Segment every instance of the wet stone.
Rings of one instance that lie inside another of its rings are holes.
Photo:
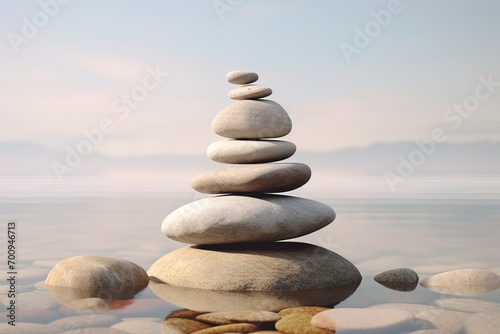
[[[417,314],[416,318],[425,320],[432,324],[436,329],[445,330],[449,331],[453,333],[458,333],[462,330],[465,320],[471,315],[463,312],[440,309],[433,309],[431,310],[427,310]]]
[[[311,319],[311,324],[323,328],[340,331],[365,331],[369,330],[373,331],[392,330],[408,325],[413,318],[413,314],[404,310],[389,309],[359,308],[341,308],[325,311],[317,314]]]
[[[479,313],[496,312],[500,312],[500,303],[471,299],[465,299],[462,298],[458,299],[442,299],[436,300],[436,304],[440,307],[445,309],[454,310],[473,313]]]
[[[115,324],[110,328],[116,329],[132,334],[157,334],[161,332],[161,324],[158,322],[147,321],[141,320],[133,320],[129,321],[125,321]]]
[[[282,316],[286,316],[286,315],[299,313],[313,315],[325,311],[332,309],[330,308],[323,307],[317,306],[299,306],[297,307],[293,307],[284,309],[279,311],[278,314]]]
[[[500,276],[491,271],[479,269],[459,269],[438,274],[421,280],[420,285],[430,290],[435,292],[459,296],[473,296],[483,294],[498,289],[500,286]]]
[[[477,313],[469,317],[465,322],[464,328],[466,334],[498,334],[500,331],[500,312],[488,312],[486,313]]]
[[[16,306],[24,311],[33,310],[45,310],[50,308],[56,304],[47,292],[41,291],[36,291],[34,292],[25,292],[16,294]],[[7,298],[3,299],[2,302],[4,306],[8,306],[10,302],[11,298]]]
[[[253,332],[259,329],[258,327],[252,324],[248,323],[237,323],[233,324],[229,324],[211,327],[194,332],[191,334],[220,334],[233,332],[242,333],[248,333]]]
[[[209,325],[195,320],[182,318],[169,318],[164,320],[161,324],[161,330],[162,334],[178,334],[191,333],[202,330],[202,329],[206,329],[210,327]]]
[[[5,334],[13,333],[18,334],[56,334],[63,333],[65,329],[45,324],[18,322],[16,322],[16,326],[12,326],[6,323],[0,323],[0,333]]]
[[[48,285],[67,287],[71,287],[81,289],[116,288],[135,286],[146,286],[149,282],[149,278],[144,270],[139,266],[129,261],[106,257],[85,255],[87,256],[77,256],[65,259],[59,262],[49,273],[45,282]]]
[[[118,322],[119,319],[115,315],[94,314],[89,315],[82,315],[66,317],[56,320],[50,323],[50,325],[62,328],[67,330],[85,327],[95,327],[110,326]]]
[[[282,317],[282,319],[276,322],[275,326],[277,330],[286,334],[302,334],[306,333],[311,334],[333,334],[334,331],[321,328],[315,326],[311,324],[311,320],[313,316],[309,314],[299,313],[294,313]]]
[[[384,286],[391,289],[401,291],[413,291],[417,287],[419,280],[418,274],[410,268],[398,268],[385,271],[378,274],[374,277],[374,280]]]

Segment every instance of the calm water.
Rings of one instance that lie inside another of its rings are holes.
[[[333,207],[337,213],[336,221],[324,229],[295,240],[316,244],[339,253],[356,265],[363,275],[363,281],[354,294],[335,307],[365,307],[385,303],[399,302],[435,305],[436,300],[457,297],[431,292],[419,286],[413,292],[401,292],[388,289],[373,281],[373,276],[378,272],[399,267],[413,268],[421,278],[445,271],[462,268],[488,269],[500,273],[500,187],[482,192],[475,189],[469,192],[434,191],[383,196],[372,191],[358,192],[356,196],[336,192],[331,197],[326,190],[290,194],[321,201]],[[7,221],[16,220],[17,252],[16,256],[17,282],[17,323],[49,323],[59,318],[92,312],[77,311],[47,300],[42,282],[55,263],[66,257],[88,254],[116,257],[135,262],[147,270],[158,258],[170,251],[185,246],[162,236],[160,226],[165,216],[178,207],[203,197],[192,192],[186,191],[178,194],[131,192],[116,196],[102,193],[98,196],[38,197],[29,195],[0,198],[1,239],[2,275],[7,276],[6,258],[7,260]],[[108,312],[117,317],[115,321],[140,317],[156,323],[178,307],[159,298],[147,287],[129,304],[118,305],[116,310]],[[470,298],[500,302],[500,289],[492,292]],[[0,294],[5,303],[8,290],[3,279]],[[408,330],[425,329],[427,325],[416,322]],[[28,293],[39,292],[40,301]],[[6,322],[5,310],[1,318]],[[148,332],[161,333],[154,329]]]

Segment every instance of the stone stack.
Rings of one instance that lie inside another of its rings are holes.
[[[347,260],[332,251],[310,244],[276,241],[299,237],[316,231],[331,223],[335,218],[335,212],[325,204],[304,198],[273,194],[294,190],[306,184],[311,176],[311,169],[304,163],[278,162],[291,157],[297,148],[293,143],[274,139],[287,135],[293,129],[290,117],[282,106],[273,101],[262,99],[272,94],[272,89],[253,84],[259,77],[256,73],[244,71],[232,71],[226,75],[227,82],[242,85],[228,92],[229,97],[235,101],[217,114],[212,123],[212,128],[215,133],[228,139],[212,143],[207,150],[207,155],[214,161],[231,165],[199,174],[191,182],[193,189],[202,193],[218,195],[193,202],[179,208],[166,217],[162,225],[162,233],[174,240],[195,245],[174,251],[159,259],[148,271],[152,280],[178,287],[231,291],[294,291],[308,289],[327,289],[346,285],[359,284],[361,277],[358,270]]]

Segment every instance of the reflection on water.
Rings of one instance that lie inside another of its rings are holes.
[[[422,278],[446,271],[463,268],[488,269],[500,274],[498,237],[500,233],[500,188],[495,194],[489,187],[487,192],[478,192],[481,196],[459,196],[443,193],[427,197],[422,195],[411,197],[407,195],[398,198],[396,194],[366,198],[326,197],[324,192],[305,194],[309,198],[319,200],[333,207],[338,215],[332,224],[317,232],[294,240],[315,244],[337,252],[352,262],[362,272],[363,280],[360,286],[339,296],[346,299],[335,307],[366,307],[389,303],[411,303],[433,308],[457,297],[430,291],[418,286],[414,291],[404,292],[387,289],[373,280],[374,274],[390,269],[404,267],[413,269]],[[199,198],[197,194],[187,192],[177,196],[167,196],[138,194],[120,197],[44,197],[0,198],[0,219],[6,222],[13,219],[17,221],[18,271],[17,291],[20,304],[23,293],[46,293],[42,283],[54,263],[66,257],[89,254],[122,258],[138,264],[147,270],[160,256],[185,245],[167,239],[160,233],[160,225],[167,214],[182,205]],[[147,288],[128,302],[132,295],[121,296],[109,306],[103,307],[102,312],[116,315],[119,323],[123,318],[140,317],[158,323],[168,313],[180,307],[201,308],[196,305],[225,303],[226,296],[168,291],[152,286]],[[19,310],[17,322],[48,323],[56,319],[76,314],[88,314],[92,309],[79,310],[73,305],[68,306],[67,293],[57,294],[50,292],[55,302],[30,312]],[[309,294],[304,302],[293,296],[276,296],[283,304],[275,308],[302,302],[310,304],[326,305],[330,296]],[[476,301],[497,303],[500,299],[499,289],[473,297]],[[2,300],[6,297],[8,290],[3,284],[0,288]],[[229,300],[246,301],[245,297],[228,296]],[[5,231],[0,234],[1,244],[5,245]],[[164,297],[168,302],[159,298],[155,293]],[[5,319],[6,312],[1,312],[0,316]],[[81,295],[86,298],[94,298],[90,295]]]

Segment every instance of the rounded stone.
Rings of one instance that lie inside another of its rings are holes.
[[[201,322],[190,319],[180,318],[169,318],[164,320],[161,324],[161,334],[177,334],[192,333],[201,330],[206,329],[212,327],[208,325]]]
[[[194,190],[204,193],[213,194],[236,193],[269,193],[290,191],[299,188],[308,182],[311,176],[311,169],[306,164],[298,163],[270,163],[264,164],[235,165],[205,172],[198,175],[192,179],[191,185]]]
[[[361,282],[361,276],[356,267],[343,257],[327,249],[310,244],[293,242],[273,242],[267,243],[232,244],[224,245],[199,245],[182,248],[169,253],[158,260],[149,268],[148,273],[154,281],[176,286],[200,289],[239,291],[282,291],[312,289],[322,289],[342,286]]]
[[[276,329],[286,334],[302,334],[306,333],[311,334],[333,334],[333,331],[317,327],[311,324],[311,320],[313,316],[309,314],[299,313],[293,313],[285,316],[281,319],[275,324]]]
[[[391,289],[401,291],[413,291],[418,284],[419,280],[418,274],[414,270],[407,268],[398,268],[385,271],[375,275],[374,280],[384,286]]]
[[[63,328],[66,330],[82,328],[87,327],[91,327],[110,326],[118,322],[119,318],[114,315],[108,314],[93,314],[89,315],[83,315],[71,316],[58,319],[50,323],[50,325]]]
[[[317,306],[300,306],[296,307],[293,307],[280,310],[278,313],[281,316],[285,316],[290,314],[301,313],[312,315],[328,310],[332,309],[330,308],[323,307]]]
[[[49,273],[45,281],[46,285],[76,288],[84,290],[87,289],[112,288],[120,288],[134,286],[147,286],[149,279],[145,271],[139,266],[129,261],[107,257],[86,255],[87,256],[78,256],[65,259],[56,264]]]
[[[226,79],[229,83],[238,84],[248,84],[254,82],[258,80],[258,74],[254,72],[241,70],[235,70],[228,72],[226,75]]]
[[[318,313],[311,319],[311,324],[315,326],[331,330],[342,331],[377,331],[394,329],[408,325],[413,318],[413,313],[403,310],[392,309],[358,308],[339,308]]]
[[[481,300],[470,299],[460,298],[452,298],[448,299],[439,299],[434,302],[440,307],[445,309],[454,310],[472,313],[480,313],[495,312],[500,313],[500,303]]]
[[[335,219],[335,213],[332,208],[322,203],[308,199],[282,195],[269,195],[255,196],[229,195],[205,198],[180,207],[167,216],[163,222],[161,227],[163,234],[174,240],[186,243],[199,244],[219,244],[253,242],[274,241],[293,238],[308,234],[327,226]]]
[[[491,271],[479,269],[459,269],[438,274],[421,280],[420,285],[432,291],[451,295],[462,296],[473,296],[483,294],[498,289],[500,286],[500,276]]]
[[[220,334],[241,333],[249,333],[257,331],[259,329],[256,325],[249,323],[235,323],[231,324],[227,324],[208,328],[197,331],[191,334]]]
[[[209,145],[207,149],[207,154],[209,158],[217,162],[232,164],[243,164],[262,163],[278,161],[288,158],[294,154],[296,150],[295,144],[286,141],[272,140],[225,140],[215,142]]]
[[[500,312],[488,312],[486,313],[477,313],[471,316],[465,321],[464,328],[466,334],[498,334],[500,327]]]
[[[441,309],[435,308],[437,309],[432,309],[421,312],[414,316],[417,317],[415,318],[424,320],[431,324],[437,329],[449,331],[453,333],[457,333],[461,332],[464,324],[466,320],[470,315],[469,313]]]
[[[226,107],[216,115],[212,122],[212,130],[217,134],[224,137],[238,139],[248,139],[271,138],[281,137],[286,135],[292,130],[292,123],[288,114],[282,106],[275,102],[270,100],[241,100],[233,103]]]
[[[263,86],[257,85],[247,85],[236,88],[232,90],[228,93],[228,97],[235,100],[256,99],[262,98],[272,95],[272,89]]]

